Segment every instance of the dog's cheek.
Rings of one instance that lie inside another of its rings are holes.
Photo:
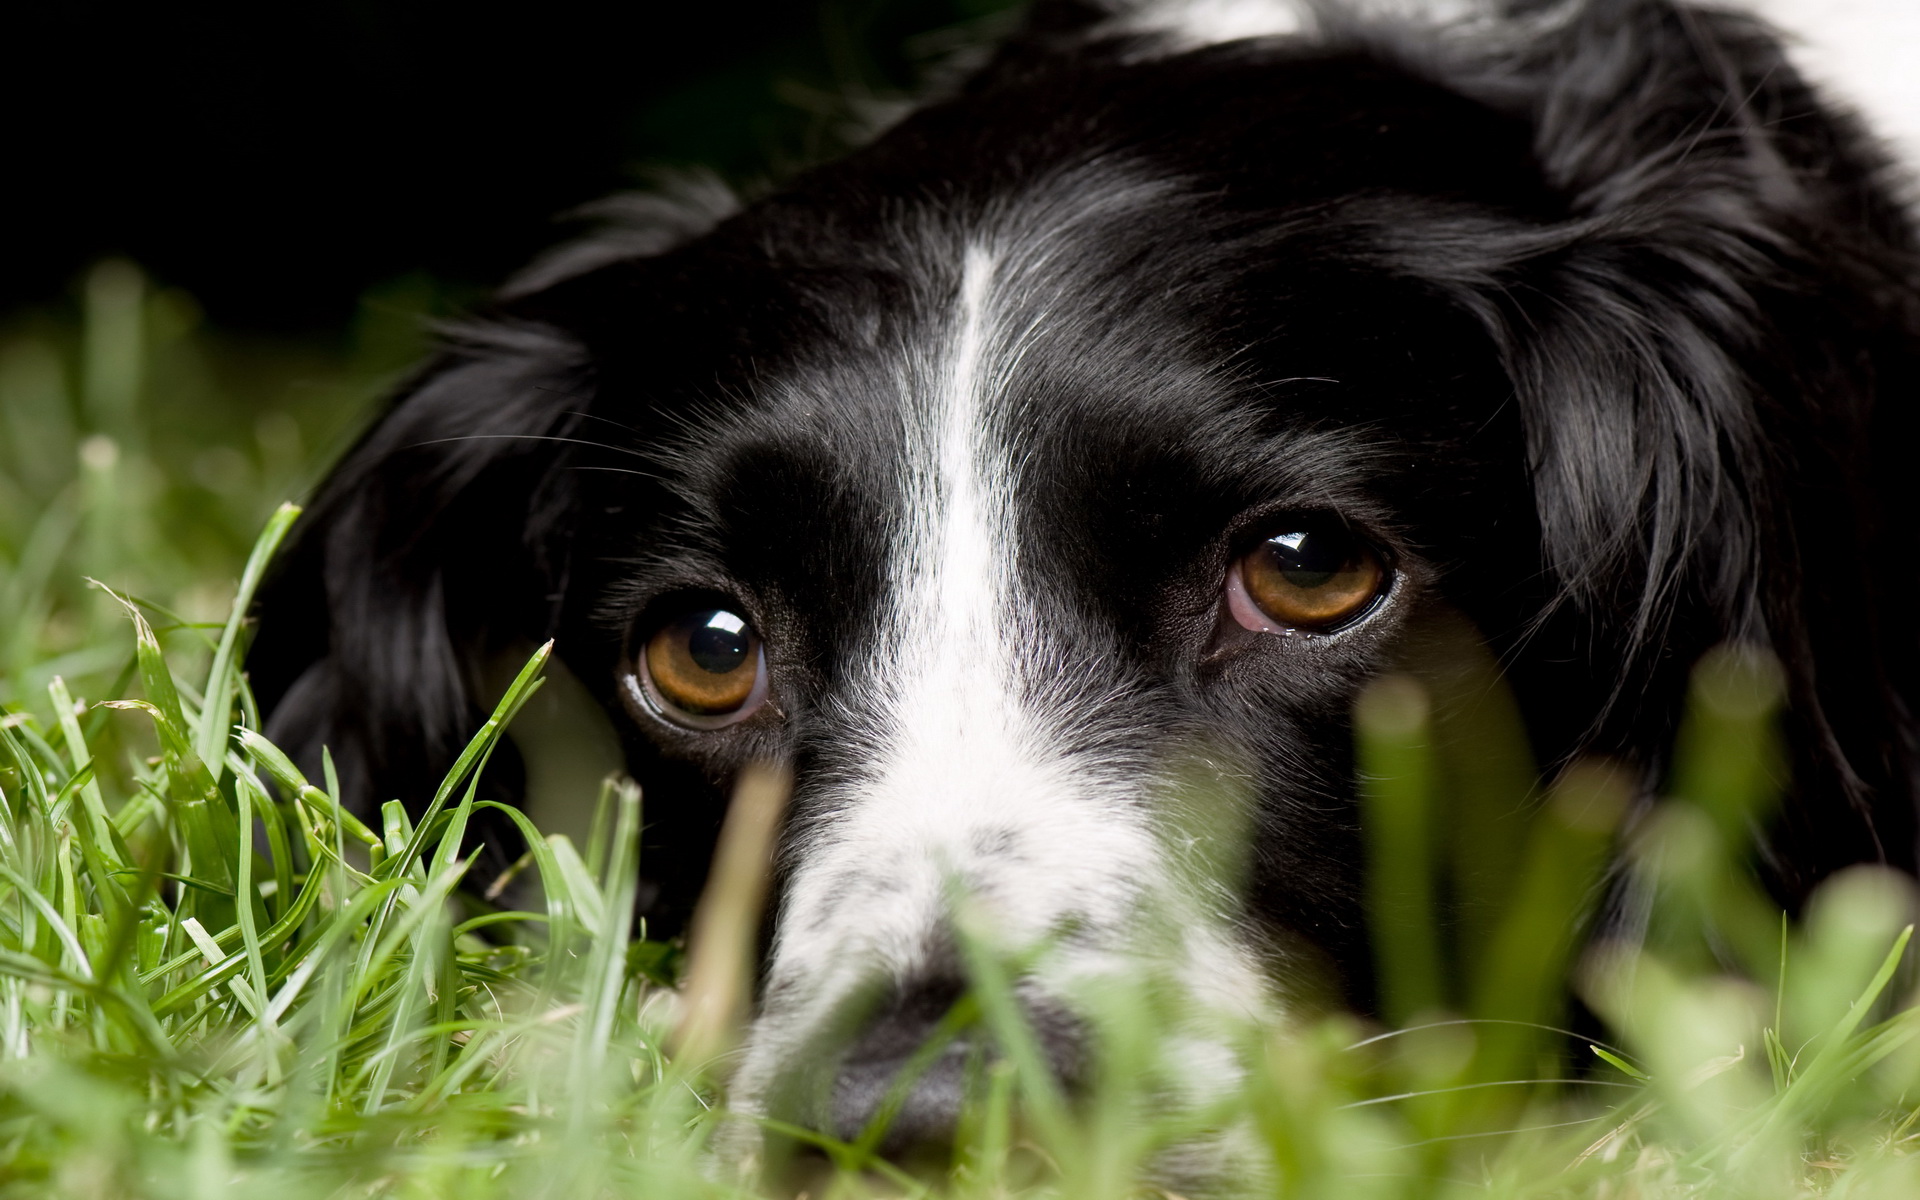
[[[1370,958],[1362,904],[1364,851],[1351,715],[1354,700],[1369,683],[1399,668],[1399,647],[1421,607],[1413,581],[1402,581],[1406,589],[1371,628],[1316,643],[1264,644],[1206,679],[1197,704],[1220,744],[1242,759],[1254,801],[1246,838],[1250,851],[1238,900],[1254,949],[1285,1006],[1297,1010],[1371,1007]]]

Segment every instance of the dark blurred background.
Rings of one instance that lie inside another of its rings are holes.
[[[421,0],[258,3],[43,0],[0,8],[0,239],[0,705],[50,706],[48,683],[60,675],[77,696],[116,694],[128,654],[125,614],[89,577],[136,596],[176,652],[206,654],[209,623],[223,620],[246,549],[275,505],[304,495],[427,350],[432,320],[458,310],[569,230],[559,215],[666,168],[706,168],[749,188],[843,148],[858,129],[1007,20],[1008,0],[750,0],[729,4],[548,2],[504,8]]]
[[[732,3],[597,3],[584,0],[493,6],[434,0],[171,4],[70,0],[17,5],[0,22],[0,104],[9,115],[0,227],[11,242],[0,281],[0,310],[58,299],[91,261],[120,255],[196,297],[218,327],[283,332],[338,326],[369,287],[415,271],[466,287],[494,282],[556,235],[555,214],[638,181],[647,166],[707,165],[738,181],[776,173],[836,148],[852,108],[911,89],[922,66],[979,31],[1009,0],[748,0]]]

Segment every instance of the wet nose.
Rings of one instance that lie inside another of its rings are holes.
[[[831,1097],[832,1132],[843,1141],[857,1141],[890,1104],[898,1105],[885,1120],[885,1132],[877,1147],[882,1156],[896,1161],[943,1154],[951,1148],[968,1085],[969,1063],[983,1043],[978,1028],[963,1031],[935,1050],[931,1045],[943,1020],[965,992],[961,983],[941,979],[895,990],[843,1055]],[[1050,1004],[1026,1003],[1022,1006],[1034,1036],[1060,1083],[1070,1091],[1080,1078],[1085,1039],[1081,1022]],[[911,1068],[917,1068],[895,1096],[896,1085]],[[931,1057],[917,1059],[924,1046]]]

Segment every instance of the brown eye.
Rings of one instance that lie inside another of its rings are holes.
[[[648,699],[668,718],[696,728],[714,728],[746,717],[764,700],[767,689],[765,658],[760,639],[742,616],[721,607],[692,611],[660,627],[648,640],[641,655],[640,672]]]
[[[1277,631],[1285,629],[1330,630],[1366,612],[1384,590],[1388,573],[1379,555],[1365,541],[1335,526],[1285,532],[1268,539],[1238,561],[1229,578],[1229,608],[1242,626],[1258,631]]]

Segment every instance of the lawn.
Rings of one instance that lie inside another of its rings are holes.
[[[742,832],[691,950],[647,941],[631,919],[643,795],[610,779],[584,844],[525,828],[537,911],[508,911],[464,886],[479,773],[545,661],[537,654],[424,812],[346,813],[327,778],[306,779],[263,737],[243,671],[246,603],[301,494],[422,345],[420,317],[442,302],[428,285],[401,285],[370,298],[358,326],[336,344],[233,340],[201,326],[192,298],[152,286],[133,265],[109,261],[86,276],[71,308],[19,320],[0,335],[0,1165],[0,1195],[86,1197],[763,1195],[1156,1196],[1202,1160],[1222,1193],[1322,1197],[1920,1195],[1920,1023],[1906,961],[1911,888],[1867,870],[1836,878],[1792,921],[1766,899],[1746,859],[1747,832],[1774,802],[1777,667],[1731,651],[1701,664],[1667,793],[1651,811],[1630,813],[1624,781],[1602,763],[1538,784],[1495,681],[1454,664],[1381,683],[1357,707],[1384,1018],[1305,1010],[1261,1026],[1215,1030],[1235,1056],[1194,1087],[1175,996],[1150,965],[1081,999],[1100,1034],[1101,1063],[1085,1096],[1059,1096],[1008,1000],[1008,981],[1031,952],[966,926],[973,987],[947,1022],[987,1046],[952,1166],[913,1174],[873,1157],[875,1138],[819,1145],[814,1169],[755,1173],[753,1122],[727,1112],[725,1079],[762,843]],[[1635,897],[1645,932],[1631,943],[1583,935],[1605,891]],[[1493,878],[1473,869],[1495,841],[1516,868]]]

